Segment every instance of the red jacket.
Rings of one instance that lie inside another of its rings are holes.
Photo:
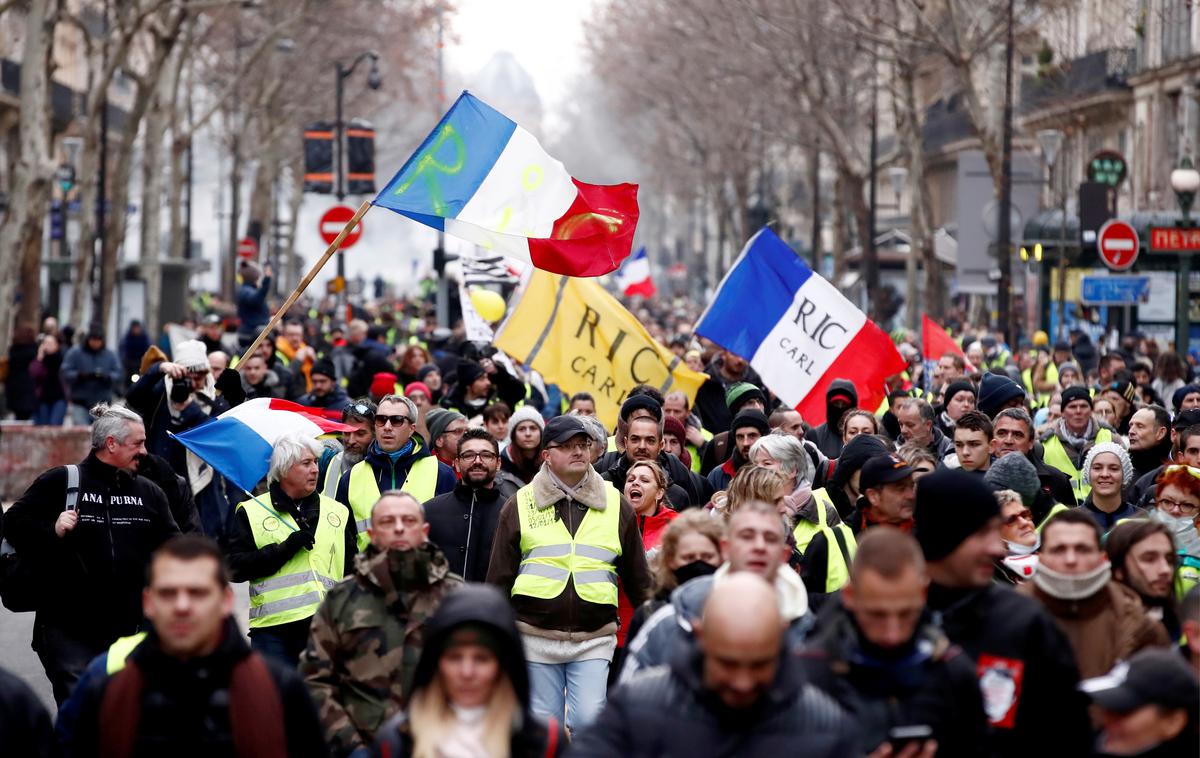
[[[678,516],[678,512],[664,505],[653,516],[636,515],[638,526],[641,533],[644,546],[648,554],[660,544],[662,535],[668,524]],[[624,646],[626,631],[630,624],[634,610],[622,587],[619,592],[618,616],[619,614],[618,646]]]

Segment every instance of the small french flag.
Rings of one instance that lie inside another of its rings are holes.
[[[644,245],[624,261],[616,276],[618,285],[626,297],[637,295],[647,298],[654,297],[656,293],[656,288],[652,278],[649,261]]]
[[[785,403],[799,411],[808,423],[816,425],[826,420],[825,395],[830,383],[836,379],[850,380],[858,391],[860,408],[877,409],[885,397],[884,379],[905,369],[906,363],[888,336],[829,282],[817,274],[767,227],[752,237],[720,285],[716,295],[696,325],[696,332],[751,363],[769,389]]]
[[[244,491],[249,492],[268,474],[270,457],[276,441],[287,434],[297,432],[314,438],[333,431],[352,431],[353,427],[325,417],[323,410],[310,408],[289,401],[269,398],[258,398],[244,402],[208,422],[173,437]]]

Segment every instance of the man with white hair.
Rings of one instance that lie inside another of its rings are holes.
[[[268,476],[269,492],[238,503],[228,526],[226,552],[233,582],[250,581],[249,632],[253,649],[294,666],[307,642],[311,619],[329,589],[352,571],[358,533],[348,507],[317,492],[318,462],[323,447],[314,439],[295,432],[278,439],[272,453]]]
[[[169,511],[167,498],[156,484],[137,474],[140,456],[145,454],[145,430],[141,418],[128,408],[99,404],[92,409],[92,451],[80,465],[55,467],[41,474],[4,516],[4,536],[18,554],[22,567],[29,567],[32,586],[16,588],[30,599],[28,610],[36,610],[33,645],[44,667],[57,703],[64,702],[90,660],[119,638],[137,632],[142,623],[141,594],[147,564],[153,551],[179,529]]]

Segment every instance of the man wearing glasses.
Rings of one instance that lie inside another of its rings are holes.
[[[430,526],[429,539],[443,550],[453,570],[469,582],[485,582],[501,506],[516,493],[521,484],[511,477],[497,478],[500,466],[497,442],[485,428],[466,429],[457,442],[455,466],[461,480],[453,491],[436,497],[425,504],[426,518]]]
[[[592,722],[604,704],[609,667],[616,648],[618,577],[634,608],[649,596],[651,581],[635,513],[629,502],[591,467],[591,438],[579,417],[561,415],[547,422],[543,435],[542,467],[529,483],[506,501],[500,513],[486,580],[509,595],[517,615],[528,661],[532,710],[539,715],[565,721],[574,734]]]
[[[399,490],[410,494],[421,504],[438,495],[452,491],[457,481],[454,470],[433,456],[429,445],[413,430],[417,412],[414,402],[402,395],[390,394],[381,398],[373,419],[375,439],[367,446],[364,459],[342,475],[338,485],[336,499],[350,508],[359,528],[359,549],[364,550],[369,540],[364,537],[370,518],[371,509],[385,490]]]

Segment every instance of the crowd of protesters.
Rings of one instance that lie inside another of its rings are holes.
[[[240,356],[266,322],[270,272],[246,267],[236,310],[209,313],[151,336],[134,323],[113,353],[96,327],[74,341],[49,318],[40,331],[19,327],[8,361],[8,411],[41,424],[90,424],[91,454],[78,466],[47,470],[3,516],[5,605],[37,614],[33,641],[60,710],[52,721],[22,682],[0,671],[0,744],[20,755],[650,756],[867,755],[1195,755],[1200,736],[1200,388],[1190,361],[1137,334],[1095,345],[1082,330],[1053,344],[1044,332],[1011,347],[995,333],[960,326],[960,350],[926,358],[911,334],[893,335],[908,369],[890,378],[882,408],[859,408],[859,388],[845,380],[830,382],[819,424],[780,404],[746,360],[691,334],[694,309],[683,303],[638,303],[633,310],[654,336],[707,378],[694,398],[641,385],[628,392],[612,429],[599,422],[591,395],[567,392],[494,349],[437,326],[421,303],[364,308],[338,324],[317,303],[297,309],[244,361]],[[273,446],[267,480],[245,493],[172,438],[248,400],[284,398],[345,423],[347,431],[316,439],[289,433]],[[249,614],[237,619],[230,582],[249,583]]]

